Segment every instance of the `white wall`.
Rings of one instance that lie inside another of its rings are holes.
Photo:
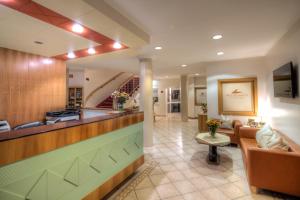
[[[206,87],[206,77],[202,76],[203,77],[191,77],[189,78],[188,87],[188,115],[190,118],[194,118],[198,116],[197,115],[203,112],[200,106],[196,106],[195,103],[195,87]]]
[[[277,68],[291,61],[296,65],[298,65],[298,84],[300,89],[300,79],[299,81],[300,73],[299,67],[300,65],[300,21],[292,27],[288,33],[284,35],[282,39],[269,51],[266,57],[266,63],[268,68],[267,79],[267,101],[271,109],[268,116],[271,122],[273,127],[279,130],[287,135],[296,142],[300,145],[300,98],[298,97],[294,99],[274,98],[273,84],[272,75],[272,71]]]
[[[68,86],[71,87],[83,87],[84,85],[84,70],[68,70],[68,74],[71,75],[73,75],[73,78],[68,77]]]
[[[207,79],[207,90],[208,112],[208,117],[215,118],[220,118],[220,115],[218,113],[218,80],[221,79],[237,78],[248,77],[257,77],[258,83],[258,108],[259,112],[258,115],[262,115],[263,113],[264,104],[266,97],[265,91],[266,81],[265,82],[267,68],[265,64],[265,61],[263,57],[253,58],[233,60],[216,62],[208,62],[203,65],[206,67]],[[244,122],[250,117],[246,116],[231,116],[229,118],[238,119]]]

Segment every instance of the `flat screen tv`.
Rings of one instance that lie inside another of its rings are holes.
[[[296,80],[295,73],[292,62],[290,62],[286,64],[273,71],[274,95],[275,97],[279,97],[294,98],[296,95]]]

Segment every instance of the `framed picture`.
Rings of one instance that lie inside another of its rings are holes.
[[[207,95],[207,91],[206,87],[195,87],[195,104],[196,106],[200,106],[201,103],[206,103]]]
[[[239,78],[237,79],[230,79],[218,80],[218,102],[219,114],[228,115],[253,116],[257,115],[257,107],[258,102],[257,97],[257,78]]]

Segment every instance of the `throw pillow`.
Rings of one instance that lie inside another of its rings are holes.
[[[221,123],[220,128],[227,129],[233,129],[233,127],[232,122],[233,124],[232,120],[222,120]]]
[[[267,148],[267,144],[273,135],[273,131],[270,125],[265,125],[263,128],[258,131],[257,130],[256,136],[256,140],[259,147],[263,148]]]
[[[270,139],[266,146],[267,146],[268,149],[273,149],[285,151],[289,151],[289,147],[290,148],[287,142],[275,131],[273,131],[273,135]]]

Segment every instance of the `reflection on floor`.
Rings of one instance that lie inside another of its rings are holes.
[[[158,118],[155,124],[155,143],[154,147],[145,149],[145,154],[146,162],[145,166],[122,187],[116,191],[114,195],[108,199],[145,200],[154,200],[158,199],[171,200],[223,200],[232,199],[247,200],[256,199],[260,200],[265,199],[283,199],[283,196],[269,192],[261,191],[257,194],[251,194],[247,181],[242,160],[240,148],[234,147],[224,147],[218,149],[221,156],[221,164],[218,166],[208,165],[205,160],[208,152],[208,146],[199,144],[193,139],[197,130],[197,123],[194,119],[187,122],[181,122],[178,117]]]

